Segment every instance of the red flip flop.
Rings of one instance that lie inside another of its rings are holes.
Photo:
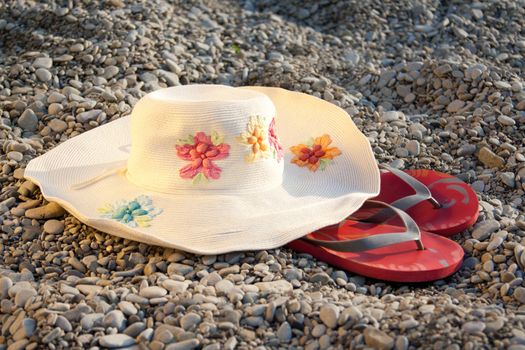
[[[443,173],[431,170],[409,170],[403,171],[383,165],[379,166],[387,171],[382,171],[380,194],[373,199],[383,202],[388,203],[395,207],[404,211],[411,216],[422,230],[448,237],[461,232],[475,223],[479,214],[479,203],[475,193],[470,186],[456,177]]]
[[[404,212],[387,204],[376,201],[367,201],[360,210],[349,219],[337,225],[324,228],[292,242],[287,246],[297,251],[307,253],[318,259],[345,270],[368,277],[387,281],[400,282],[424,282],[442,279],[454,273],[460,268],[464,254],[462,247],[453,241],[435,234],[420,231],[416,223]],[[385,208],[396,216],[400,224],[392,225],[364,222],[367,218],[378,218],[384,215],[376,215],[372,213],[384,212]]]

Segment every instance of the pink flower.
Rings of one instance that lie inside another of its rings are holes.
[[[202,180],[203,175],[207,179],[219,179],[222,170],[213,161],[223,159],[229,156],[229,145],[222,142],[222,139],[215,131],[210,137],[203,132],[197,132],[194,137],[190,135],[186,140],[180,140],[176,146],[177,156],[184,160],[192,162],[179,170],[181,178],[194,179],[194,183]]]
[[[269,126],[269,130],[268,135],[269,142],[274,151],[275,158],[279,161],[283,158],[284,153],[283,148],[281,144],[278,139],[275,127],[275,118],[273,118]]]

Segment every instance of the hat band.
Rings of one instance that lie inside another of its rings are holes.
[[[127,165],[123,166],[120,166],[108,169],[105,170],[101,173],[83,181],[73,184],[70,187],[71,190],[78,190],[89,186],[109,176],[120,173],[124,174],[127,170]]]
[[[117,166],[103,170],[101,173],[92,177],[77,183],[70,185],[70,190],[79,190],[92,185],[110,176],[117,175],[125,176],[132,183],[140,187],[154,192],[174,194],[184,192],[186,191],[181,189],[168,191],[162,188],[158,188],[154,186],[142,184],[137,184],[133,179],[128,169],[127,164],[123,166]],[[215,194],[221,193],[234,194],[243,193],[241,194],[263,192],[278,187],[283,183],[276,184],[270,182],[270,186],[263,188],[259,188],[256,190],[248,191],[250,190],[218,189],[214,189],[208,192]]]

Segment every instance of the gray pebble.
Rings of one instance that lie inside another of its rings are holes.
[[[102,112],[102,110],[98,109],[92,109],[94,110],[86,111],[81,113],[76,116],[77,121],[81,123],[85,123],[92,120],[96,119]]]
[[[278,336],[280,342],[283,343],[289,343],[292,337],[292,329],[289,323],[287,322],[283,322],[277,331],[277,338]]]
[[[180,322],[181,327],[185,330],[190,330],[197,326],[201,321],[201,316],[195,313],[191,312],[181,317]]]
[[[194,349],[199,346],[200,342],[196,339],[188,339],[186,340],[170,344],[165,347],[165,350],[190,350]]]
[[[38,118],[34,112],[30,109],[26,109],[19,118],[18,121],[18,125],[23,129],[26,131],[35,131],[37,130],[38,122]]]
[[[513,296],[517,301],[523,304],[525,304],[525,288],[523,287],[517,287],[514,291]]]
[[[484,323],[479,321],[470,321],[463,324],[462,329],[463,332],[468,334],[482,332],[485,328],[486,327]]]
[[[65,332],[69,332],[72,331],[72,326],[70,322],[66,318],[61,315],[58,315],[54,325],[60,328]]]
[[[39,57],[35,59],[32,65],[35,69],[42,68],[49,69],[51,68],[53,64],[53,60],[51,58],[47,57]]]
[[[320,312],[320,318],[323,323],[329,328],[333,328],[332,329],[336,327],[340,312],[338,308],[335,305],[331,304],[325,304],[321,307]]]
[[[490,235],[492,233],[499,229],[500,226],[498,221],[494,220],[488,220],[483,222],[476,224],[472,233],[472,237],[480,241],[483,241],[487,239]]]
[[[106,314],[104,318],[103,319],[103,325],[106,327],[110,327],[118,329],[119,331],[123,331],[126,326],[126,319],[122,311],[120,310],[113,310]]]
[[[125,334],[113,334],[109,335],[105,335],[99,338],[98,341],[101,346],[109,348],[119,348],[126,347],[132,345],[136,343],[135,339]]]
[[[52,75],[47,69],[43,68],[40,68],[36,70],[35,73],[38,79],[43,82],[47,82],[51,80],[52,79]]]

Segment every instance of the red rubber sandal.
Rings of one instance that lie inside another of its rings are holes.
[[[448,237],[461,232],[475,223],[479,214],[479,204],[477,196],[470,186],[456,177],[443,173],[431,170],[409,170],[403,171],[383,165],[379,166],[384,170],[381,175],[381,181],[380,194],[373,199],[383,202],[388,203],[395,207],[404,211],[411,216],[422,230]]]
[[[288,244],[288,247],[300,252],[307,253],[320,260],[350,272],[377,279],[396,282],[424,282],[442,279],[454,273],[460,268],[464,254],[462,247],[453,241],[438,235],[418,230],[418,226],[412,218],[402,211],[388,204],[372,200],[366,202],[359,211],[338,225],[329,226]],[[398,222],[394,225],[390,225],[368,221],[384,218],[388,210],[391,219],[396,218]]]

